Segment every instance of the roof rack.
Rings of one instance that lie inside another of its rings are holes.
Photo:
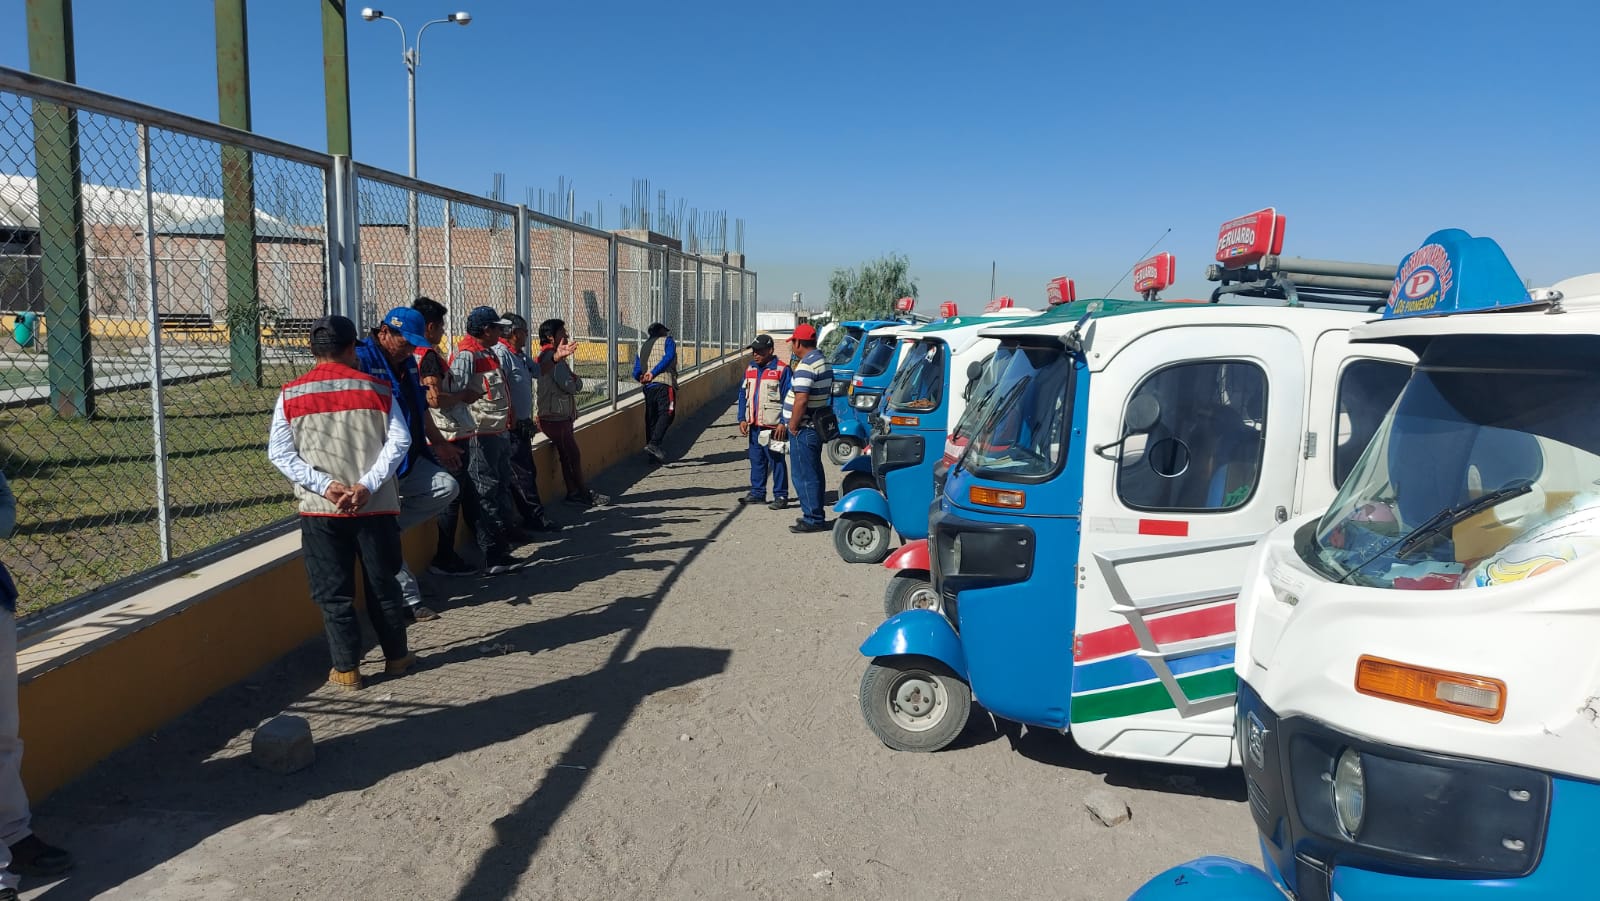
[[[1212,291],[1211,302],[1219,302],[1225,295],[1285,301],[1290,306],[1312,303],[1360,307],[1375,313],[1386,304],[1395,277],[1395,266],[1389,265],[1322,260],[1266,255],[1257,266],[1231,270],[1215,263],[1206,268],[1207,280],[1221,283]]]

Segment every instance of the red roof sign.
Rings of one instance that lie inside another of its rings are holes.
[[[1223,223],[1219,231],[1216,258],[1225,267],[1231,269],[1243,268],[1258,262],[1267,255],[1282,253],[1285,217],[1276,213],[1275,208],[1267,208]]]
[[[952,318],[958,315],[958,308],[956,303],[948,301],[942,303],[939,309],[941,318]]]
[[[915,299],[911,297],[903,297],[896,301],[894,308],[897,312],[904,313],[910,312],[915,307]]]
[[[1142,295],[1151,292],[1158,292],[1171,286],[1175,281],[1175,258],[1171,253],[1163,252],[1151,258],[1139,262],[1134,266],[1133,287],[1135,292]]]
[[[1071,303],[1076,300],[1075,284],[1072,279],[1063,276],[1052,279],[1047,286],[1047,297],[1049,305],[1057,305]]]

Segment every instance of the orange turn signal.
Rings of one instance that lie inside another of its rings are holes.
[[[1006,490],[974,486],[969,489],[969,498],[972,503],[978,505],[1011,509],[1024,507],[1025,493],[1021,491]]]
[[[918,425],[919,421],[918,417],[893,415],[890,418],[891,425],[914,426]]]
[[[1356,690],[1363,694],[1488,722],[1499,722],[1504,714],[1506,698],[1506,684],[1500,680],[1427,668],[1364,655],[1358,660],[1355,684]]]

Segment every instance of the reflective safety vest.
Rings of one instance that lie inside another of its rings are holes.
[[[378,460],[387,441],[391,398],[389,385],[362,372],[337,363],[321,363],[282,388],[283,416],[292,434],[296,451],[309,465],[346,485],[356,485]],[[333,503],[298,484],[294,485],[301,515],[332,516],[398,514],[399,502],[396,477],[391,476],[357,514],[341,513]]]
[[[482,396],[470,405],[469,410],[475,425],[476,434],[485,435],[501,434],[509,430],[511,415],[509,388],[497,356],[490,350],[470,336],[462,339],[450,361],[452,371],[456,357],[464,353],[470,355],[478,388],[484,392]]]
[[[762,369],[753,363],[747,366],[744,381],[744,395],[746,399],[746,413],[750,424],[763,428],[771,428],[781,423],[783,399],[780,385],[788,368],[781,360],[775,360],[770,368]]]
[[[456,404],[448,408],[428,408],[429,413],[439,431],[446,440],[455,441],[472,437],[476,431],[476,424],[469,408],[464,404]],[[461,386],[456,385],[447,364],[439,390],[451,393],[461,390]],[[437,349],[430,347],[414,347],[414,353],[419,369],[419,383],[422,360],[429,353],[437,353]]]

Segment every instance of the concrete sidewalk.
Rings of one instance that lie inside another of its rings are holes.
[[[675,428],[667,443],[678,459],[664,467],[625,463],[594,483],[617,503],[596,511],[553,508],[572,528],[532,550],[538,565],[515,576],[453,582],[440,620],[411,628],[425,668],[349,695],[323,687],[327,650],[317,641],[234,687],[50,797],[38,810],[38,831],[79,855],[77,871],[55,885],[27,885],[27,898],[307,899],[690,898],[1114,898],[1166,865],[1206,852],[1253,856],[1253,832],[1237,774],[1131,767],[1086,756],[1062,737],[994,728],[980,711],[955,749],[932,755],[895,754],[874,740],[860,719],[855,692],[864,664],[854,648],[880,618],[884,571],[841,563],[826,536],[787,533],[797,511],[737,506],[749,472],[728,397]],[[317,740],[317,762],[308,770],[282,778],[252,767],[247,752],[255,725],[283,711],[308,717]],[[1109,786],[1133,806],[1134,820],[1113,830],[1096,825],[1082,809],[1083,792]]]

